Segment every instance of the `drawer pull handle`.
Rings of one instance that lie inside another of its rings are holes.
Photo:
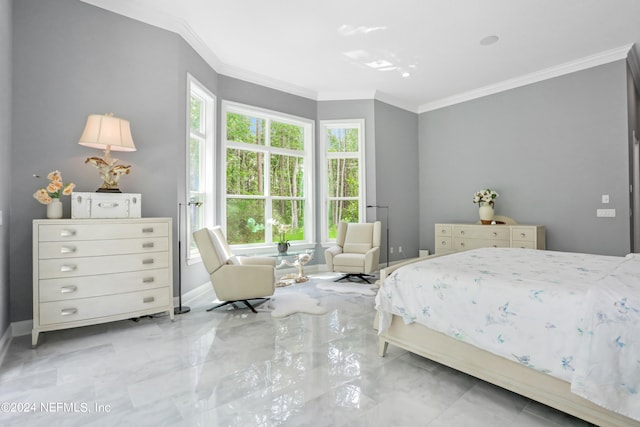
[[[63,272],[69,272],[74,271],[78,268],[74,265],[63,265],[60,267],[60,271]]]
[[[63,254],[75,253],[76,252],[76,248],[74,247],[66,246],[62,246],[60,251],[62,255]]]
[[[521,233],[520,234],[521,237],[525,237],[527,235],[523,232]]]
[[[461,245],[459,246],[464,247],[464,243],[463,242],[459,244]]]
[[[154,277],[146,277],[144,278],[143,279],[143,283],[152,283],[156,280],[155,279]]]
[[[77,286],[64,286],[60,288],[61,294],[70,293],[77,291]]]
[[[60,231],[60,236],[63,237],[69,237],[77,235],[75,230],[65,229],[64,229]]]
[[[497,237],[497,232],[493,232],[493,236],[496,237]]]
[[[154,243],[152,242],[148,242],[150,243],[143,243],[142,247],[145,248],[152,248],[154,247]]]
[[[143,299],[143,303],[150,303],[155,301],[155,298],[153,297],[146,297]]]
[[[154,263],[154,259],[145,259],[141,262],[144,264],[152,264]]]
[[[495,248],[499,247],[497,245],[493,245],[494,249]]]
[[[153,227],[145,227],[147,228],[143,228],[142,231],[144,233],[152,233],[154,231]]]
[[[443,246],[447,245],[446,244],[446,241],[442,241],[441,244]]]
[[[103,208],[115,208],[119,206],[119,204],[115,202],[100,202],[99,204],[98,202],[98,207]]]
[[[465,233],[464,230],[461,230],[460,233],[462,235],[466,234]]]
[[[63,316],[67,316],[76,314],[78,310],[75,308],[68,308],[66,309],[62,309],[61,311],[61,315]]]

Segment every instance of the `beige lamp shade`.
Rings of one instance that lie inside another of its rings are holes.
[[[113,151],[136,151],[134,143],[131,134],[129,121],[109,115],[100,115],[94,114],[88,116],[87,123],[78,144],[85,146],[100,149],[109,149]]]

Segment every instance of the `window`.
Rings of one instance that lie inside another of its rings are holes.
[[[364,133],[364,119],[354,120],[329,120],[320,122],[320,128],[322,155],[322,178],[323,192],[322,239],[323,243],[335,241],[337,232],[337,225],[340,221],[355,222],[361,222],[365,217]]]
[[[199,257],[198,251],[192,237],[193,232],[204,227],[212,227],[214,219],[213,179],[215,123],[215,97],[191,76],[188,76],[188,120],[189,126],[187,142],[188,146],[187,173],[187,205],[179,207],[185,220],[186,228],[187,260]]]
[[[269,220],[275,220],[282,224],[290,225],[291,229],[286,234],[286,239],[292,243],[314,243],[312,183],[313,171],[313,121],[229,102],[223,102],[223,115],[224,119],[223,138],[225,162],[225,185],[226,193],[224,211],[227,239],[231,245],[256,246],[271,246],[280,239],[277,228],[272,225]]]

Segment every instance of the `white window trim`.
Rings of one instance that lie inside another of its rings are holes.
[[[305,170],[310,172],[305,174],[305,210],[304,217],[306,241],[291,242],[291,246],[300,249],[312,248],[315,244],[315,193],[314,189],[315,163],[315,120],[226,100],[221,100],[221,171],[220,176],[222,192],[221,199],[221,226],[226,234],[226,168],[226,152],[228,147],[234,147],[256,151],[266,151],[265,146],[232,141],[227,141],[227,113],[231,112],[258,118],[266,118],[279,122],[298,126],[303,125],[306,145],[304,150],[309,154],[303,157]],[[273,249],[273,243],[260,244],[232,245],[235,250],[259,253],[265,253]],[[300,156],[299,151],[273,147],[268,147],[271,153]],[[265,212],[271,212],[271,199],[267,197],[265,205]],[[270,188],[270,174],[266,173],[265,177],[264,188]],[[272,236],[272,231],[270,225],[265,224],[265,236]],[[269,139],[270,131],[268,124],[265,130],[265,137]],[[269,170],[269,165],[265,164],[265,170]]]
[[[191,136],[190,115],[190,106],[192,93],[196,94],[205,101],[205,134],[199,136],[204,136],[205,146],[204,166],[205,170],[205,201],[201,207],[192,207],[196,209],[204,209],[204,225],[209,228],[213,227],[215,223],[215,198],[214,194],[215,174],[215,153],[216,119],[216,96],[208,90],[205,86],[189,73],[187,73],[186,125],[185,188],[185,198],[189,198],[190,190],[190,140]],[[188,266],[202,261],[198,250],[190,251],[192,238],[192,234],[185,231],[190,229],[190,216],[187,212],[191,207],[187,204],[189,200],[185,200],[183,207],[178,207],[184,210],[181,213],[184,218],[185,244],[185,255]],[[184,231],[178,229],[179,233]]]
[[[358,198],[353,198],[359,200],[359,221],[363,222],[366,217],[366,208],[365,204],[366,194],[365,148],[365,119],[342,119],[338,120],[321,120],[320,123],[320,179],[320,189],[322,197],[321,208],[321,244],[325,246],[335,243],[335,239],[329,239],[328,232],[328,209],[329,205],[328,194],[328,176],[327,172],[328,162],[331,158],[357,158],[359,162],[358,167],[359,171],[360,193]],[[358,153],[347,153],[339,155],[327,152],[328,145],[327,130],[331,128],[346,128],[358,128],[359,142]]]

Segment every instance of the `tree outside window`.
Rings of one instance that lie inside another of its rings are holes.
[[[235,245],[269,245],[281,239],[278,233],[267,221],[272,218],[282,224],[290,224],[291,228],[286,237],[291,242],[311,242],[313,233],[310,206],[311,195],[312,151],[312,126],[310,121],[282,116],[247,107],[241,107],[231,104],[226,106],[226,133],[225,138],[226,152],[226,232],[229,243]]]

